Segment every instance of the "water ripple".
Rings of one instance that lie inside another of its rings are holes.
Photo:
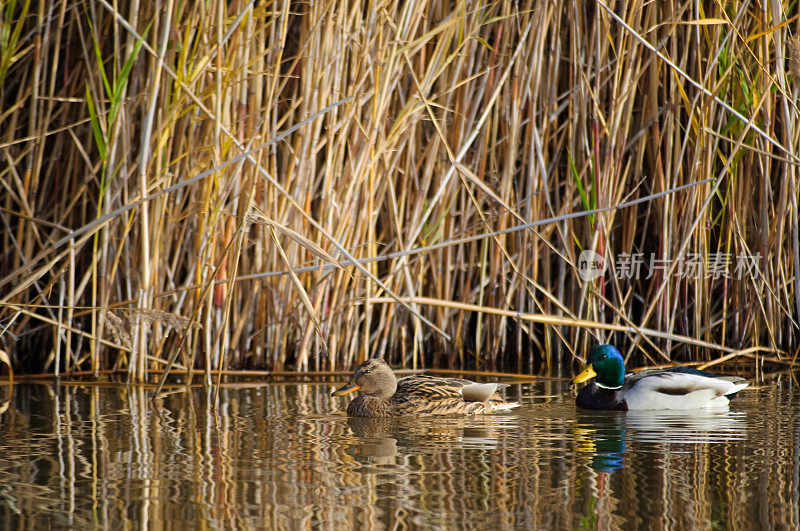
[[[221,389],[218,396],[201,388],[179,389],[153,405],[146,388],[16,386],[0,418],[0,528],[18,528],[24,521],[37,527],[152,527],[154,522],[193,522],[216,528],[385,528],[408,527],[459,528],[705,528],[725,522],[728,527],[797,528],[800,449],[800,393],[787,381],[778,386],[740,393],[728,413],[589,412],[576,410],[571,398],[560,394],[558,385],[528,385],[512,389],[523,405],[509,414],[473,418],[349,419],[342,413],[347,401],[330,397],[330,384],[260,384]]]

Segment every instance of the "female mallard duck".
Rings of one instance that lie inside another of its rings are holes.
[[[440,378],[424,375],[414,375],[397,380],[390,367],[381,359],[371,359],[358,366],[347,384],[333,392],[332,396],[342,396],[355,391],[360,391],[360,396],[350,402],[347,409],[347,415],[357,417],[397,417],[407,415],[464,415],[485,414],[512,409],[520,404],[504,402],[496,390],[507,385],[495,383],[477,383],[462,379]]]
[[[580,383],[593,378],[597,379],[582,388],[577,396],[576,402],[578,407],[589,409],[614,410],[665,410],[722,409],[727,408],[730,397],[749,385],[743,378],[732,376],[719,376],[708,372],[686,367],[678,367],[661,370],[651,370],[625,375],[624,359],[614,346],[605,344],[594,347],[589,354],[586,369],[573,379],[573,383]]]

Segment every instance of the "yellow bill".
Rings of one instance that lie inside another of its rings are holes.
[[[572,381],[573,384],[581,383],[586,381],[596,376],[597,375],[592,366],[593,365],[588,365],[585,370],[575,377]]]

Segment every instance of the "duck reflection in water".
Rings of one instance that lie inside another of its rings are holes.
[[[667,473],[660,463],[670,462],[669,456],[677,452],[688,455],[687,449],[697,449],[698,445],[723,444],[746,439],[746,414],[742,412],[704,410],[686,411],[589,411],[579,410],[575,429],[576,453],[588,457],[587,464],[579,474],[591,492],[586,510],[597,529],[614,529],[627,527],[617,505],[622,496],[614,487],[625,484],[611,481],[612,474],[626,466],[630,466],[637,477],[645,478],[655,472],[636,467],[636,456],[645,449],[655,457],[647,460],[661,470],[658,474]],[[626,442],[631,447],[626,453]]]
[[[348,417],[347,422],[350,429],[359,440],[359,444],[353,446],[347,451],[361,462],[367,462],[375,464],[393,464],[398,450],[397,441],[392,435],[391,426],[391,419],[383,418],[353,417]]]
[[[594,471],[610,473],[624,467],[625,439],[625,424],[623,415],[612,412],[600,412],[595,414],[578,414],[577,425],[575,431],[576,449],[577,453],[590,455],[589,465]]]
[[[496,448],[498,443],[496,430],[508,424],[498,422],[490,417],[415,418],[386,418],[348,417],[347,422],[348,426],[359,442],[347,451],[359,460],[375,464],[394,464],[393,459],[400,449],[412,449],[416,452],[429,452],[438,453],[447,448]]]
[[[655,443],[661,445],[712,444],[743,440],[746,438],[747,418],[744,412],[699,410],[691,412],[683,411],[665,411],[651,412],[637,411],[624,413],[625,423],[632,440],[644,443]]]
[[[625,412],[603,411],[583,411],[579,410],[576,429],[577,452],[591,455],[590,467],[599,472],[612,472],[624,466],[625,462],[626,439],[640,443],[652,443],[668,449],[670,445],[705,444],[722,443],[746,439],[746,414],[738,412],[701,410],[697,411],[631,411]]]

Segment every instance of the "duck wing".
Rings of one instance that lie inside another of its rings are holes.
[[[446,399],[457,399],[469,402],[485,402],[492,398],[497,390],[508,386],[508,384],[490,383],[478,383],[463,379],[434,377],[426,375],[415,375],[399,379],[396,394],[429,400]]]
[[[495,410],[506,410],[517,406],[517,403],[505,403],[496,390],[507,385],[494,383],[483,384],[461,379],[432,377],[427,375],[415,375],[398,380],[397,389],[391,400],[394,410],[399,414],[478,414],[489,413]]]
[[[728,406],[728,398],[749,385],[744,379],[738,377],[724,376],[719,377],[707,372],[684,368],[677,370],[645,371],[625,376],[624,397],[629,409],[691,409]]]
[[[668,369],[633,373],[626,376],[625,387],[630,388],[634,386],[643,385],[668,394],[677,395],[686,394],[699,390],[706,389],[713,390],[717,396],[722,396],[737,392],[749,385],[744,378],[736,376],[717,375],[708,372],[686,367],[679,367]]]

